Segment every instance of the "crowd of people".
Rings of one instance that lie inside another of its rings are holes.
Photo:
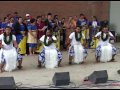
[[[74,59],[74,63],[81,64],[79,63],[84,63],[88,53],[87,50],[93,46],[92,42],[98,40],[99,38],[99,41],[94,43],[94,45],[96,49],[96,60],[97,62],[102,61],[102,62],[113,61],[116,54],[116,48],[111,44],[109,42],[110,39],[115,39],[113,35],[109,30],[109,24],[107,20],[103,21],[99,21],[96,16],[92,16],[92,20],[88,20],[85,15],[81,13],[78,18],[77,16],[65,18],[60,19],[59,15],[54,15],[54,18],[51,12],[46,15],[40,15],[35,18],[29,14],[26,14],[24,18],[19,15],[18,12],[14,12],[14,14],[9,14],[5,17],[3,21],[0,18],[0,34],[1,32],[0,38],[1,42],[0,59],[0,68],[2,73],[4,67],[5,72],[6,71],[11,71],[15,69],[16,69],[16,65],[20,70],[22,67],[22,63],[23,55],[27,54],[32,56],[36,53],[39,53],[38,58],[38,67],[42,67],[43,64],[47,68],[52,68],[56,67],[61,66],[62,57],[61,48],[67,51],[68,49],[69,57],[69,62],[70,66],[72,64],[72,60]],[[18,60],[18,67],[16,64]]]

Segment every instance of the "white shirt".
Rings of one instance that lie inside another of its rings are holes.
[[[105,41],[102,40],[101,37],[102,32],[98,32],[95,36],[96,37],[100,36],[99,40],[98,45],[104,45],[108,43],[109,43],[110,37],[107,37],[109,38]],[[113,37],[114,37],[112,33],[110,32],[109,31],[109,35]],[[106,37],[106,34],[104,32],[103,37]]]
[[[77,41],[76,40],[75,36],[75,32],[72,32],[69,37],[69,39],[73,40],[71,41],[71,45],[80,45],[81,44],[79,40],[79,42]],[[83,33],[82,34],[82,38],[85,39],[85,37]]]
[[[97,21],[93,21],[92,24],[92,25],[95,29],[97,26]]]
[[[13,27],[13,23],[8,23],[7,27],[8,26]]]
[[[13,41],[12,40],[11,43],[9,45],[5,44],[4,39],[4,35],[2,33],[0,36],[0,40],[2,41],[2,45],[4,45],[4,49],[9,49],[13,48],[13,42],[14,41],[16,41],[16,39],[15,35],[12,35],[12,36]],[[9,38],[9,36],[7,36],[7,41]]]
[[[44,44],[44,48],[47,49],[55,49],[56,47],[54,43],[53,43],[49,46],[45,46]],[[41,42],[44,42],[45,36],[44,34],[40,39]],[[55,36],[52,36],[53,41],[54,40],[57,40]],[[47,37],[46,41],[48,44],[49,37]]]

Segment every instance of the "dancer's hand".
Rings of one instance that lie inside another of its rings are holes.
[[[17,48],[18,48],[18,45],[16,41],[13,41],[14,47]]]
[[[88,46],[86,42],[85,42],[82,44],[86,49],[87,47]]]
[[[15,48],[18,48],[18,45],[14,45]]]
[[[108,31],[107,33],[106,31],[106,35],[110,36]]]
[[[85,44],[84,47],[87,48],[88,48],[88,44]]]
[[[96,37],[93,37],[94,40],[96,40]]]
[[[56,48],[58,48],[58,44],[56,44]]]
[[[40,29],[38,29],[38,31],[43,31]]]
[[[52,37],[49,37],[49,41],[53,41]]]
[[[81,45],[85,47],[85,43],[84,43]]]
[[[96,40],[100,38],[100,36],[96,36],[98,37],[94,37],[93,39]]]
[[[42,43],[39,43],[39,46],[42,46]]]

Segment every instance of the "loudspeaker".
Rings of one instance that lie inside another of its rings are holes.
[[[59,72],[55,73],[52,80],[55,86],[63,86],[61,85],[65,86],[63,85],[69,85],[70,81],[70,79],[69,72],[60,72],[58,73]]]
[[[0,89],[16,89],[16,84],[15,86],[14,78],[12,77],[0,77]]]
[[[99,71],[94,71],[88,78],[88,80],[95,84],[102,83],[106,83],[108,79],[108,75],[106,70],[103,70]]]
[[[120,70],[118,70],[117,73],[120,74]]]

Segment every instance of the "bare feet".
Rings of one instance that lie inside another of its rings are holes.
[[[111,59],[109,62],[116,62],[115,59]]]
[[[1,73],[4,71],[0,70],[0,74]]]
[[[58,63],[58,67],[63,67],[61,65],[61,61],[62,61],[61,59]]]
[[[100,61],[100,57],[96,57],[96,63],[99,63]]]
[[[38,68],[41,68],[41,65],[37,65]]]
[[[96,59],[96,63],[99,63],[101,61],[98,59]]]
[[[17,66],[17,67],[20,71],[22,68],[22,66]]]
[[[85,62],[84,61],[79,64],[84,64]]]
[[[111,58],[111,61],[115,61],[114,57],[112,60]]]
[[[69,62],[69,65],[72,65],[72,62]]]
[[[28,54],[25,54],[25,56],[28,56]]]
[[[33,56],[33,54],[28,54],[31,56]]]
[[[62,67],[61,63],[60,65],[59,63],[58,67]]]
[[[5,71],[2,69],[1,68],[0,73],[3,73]]]

